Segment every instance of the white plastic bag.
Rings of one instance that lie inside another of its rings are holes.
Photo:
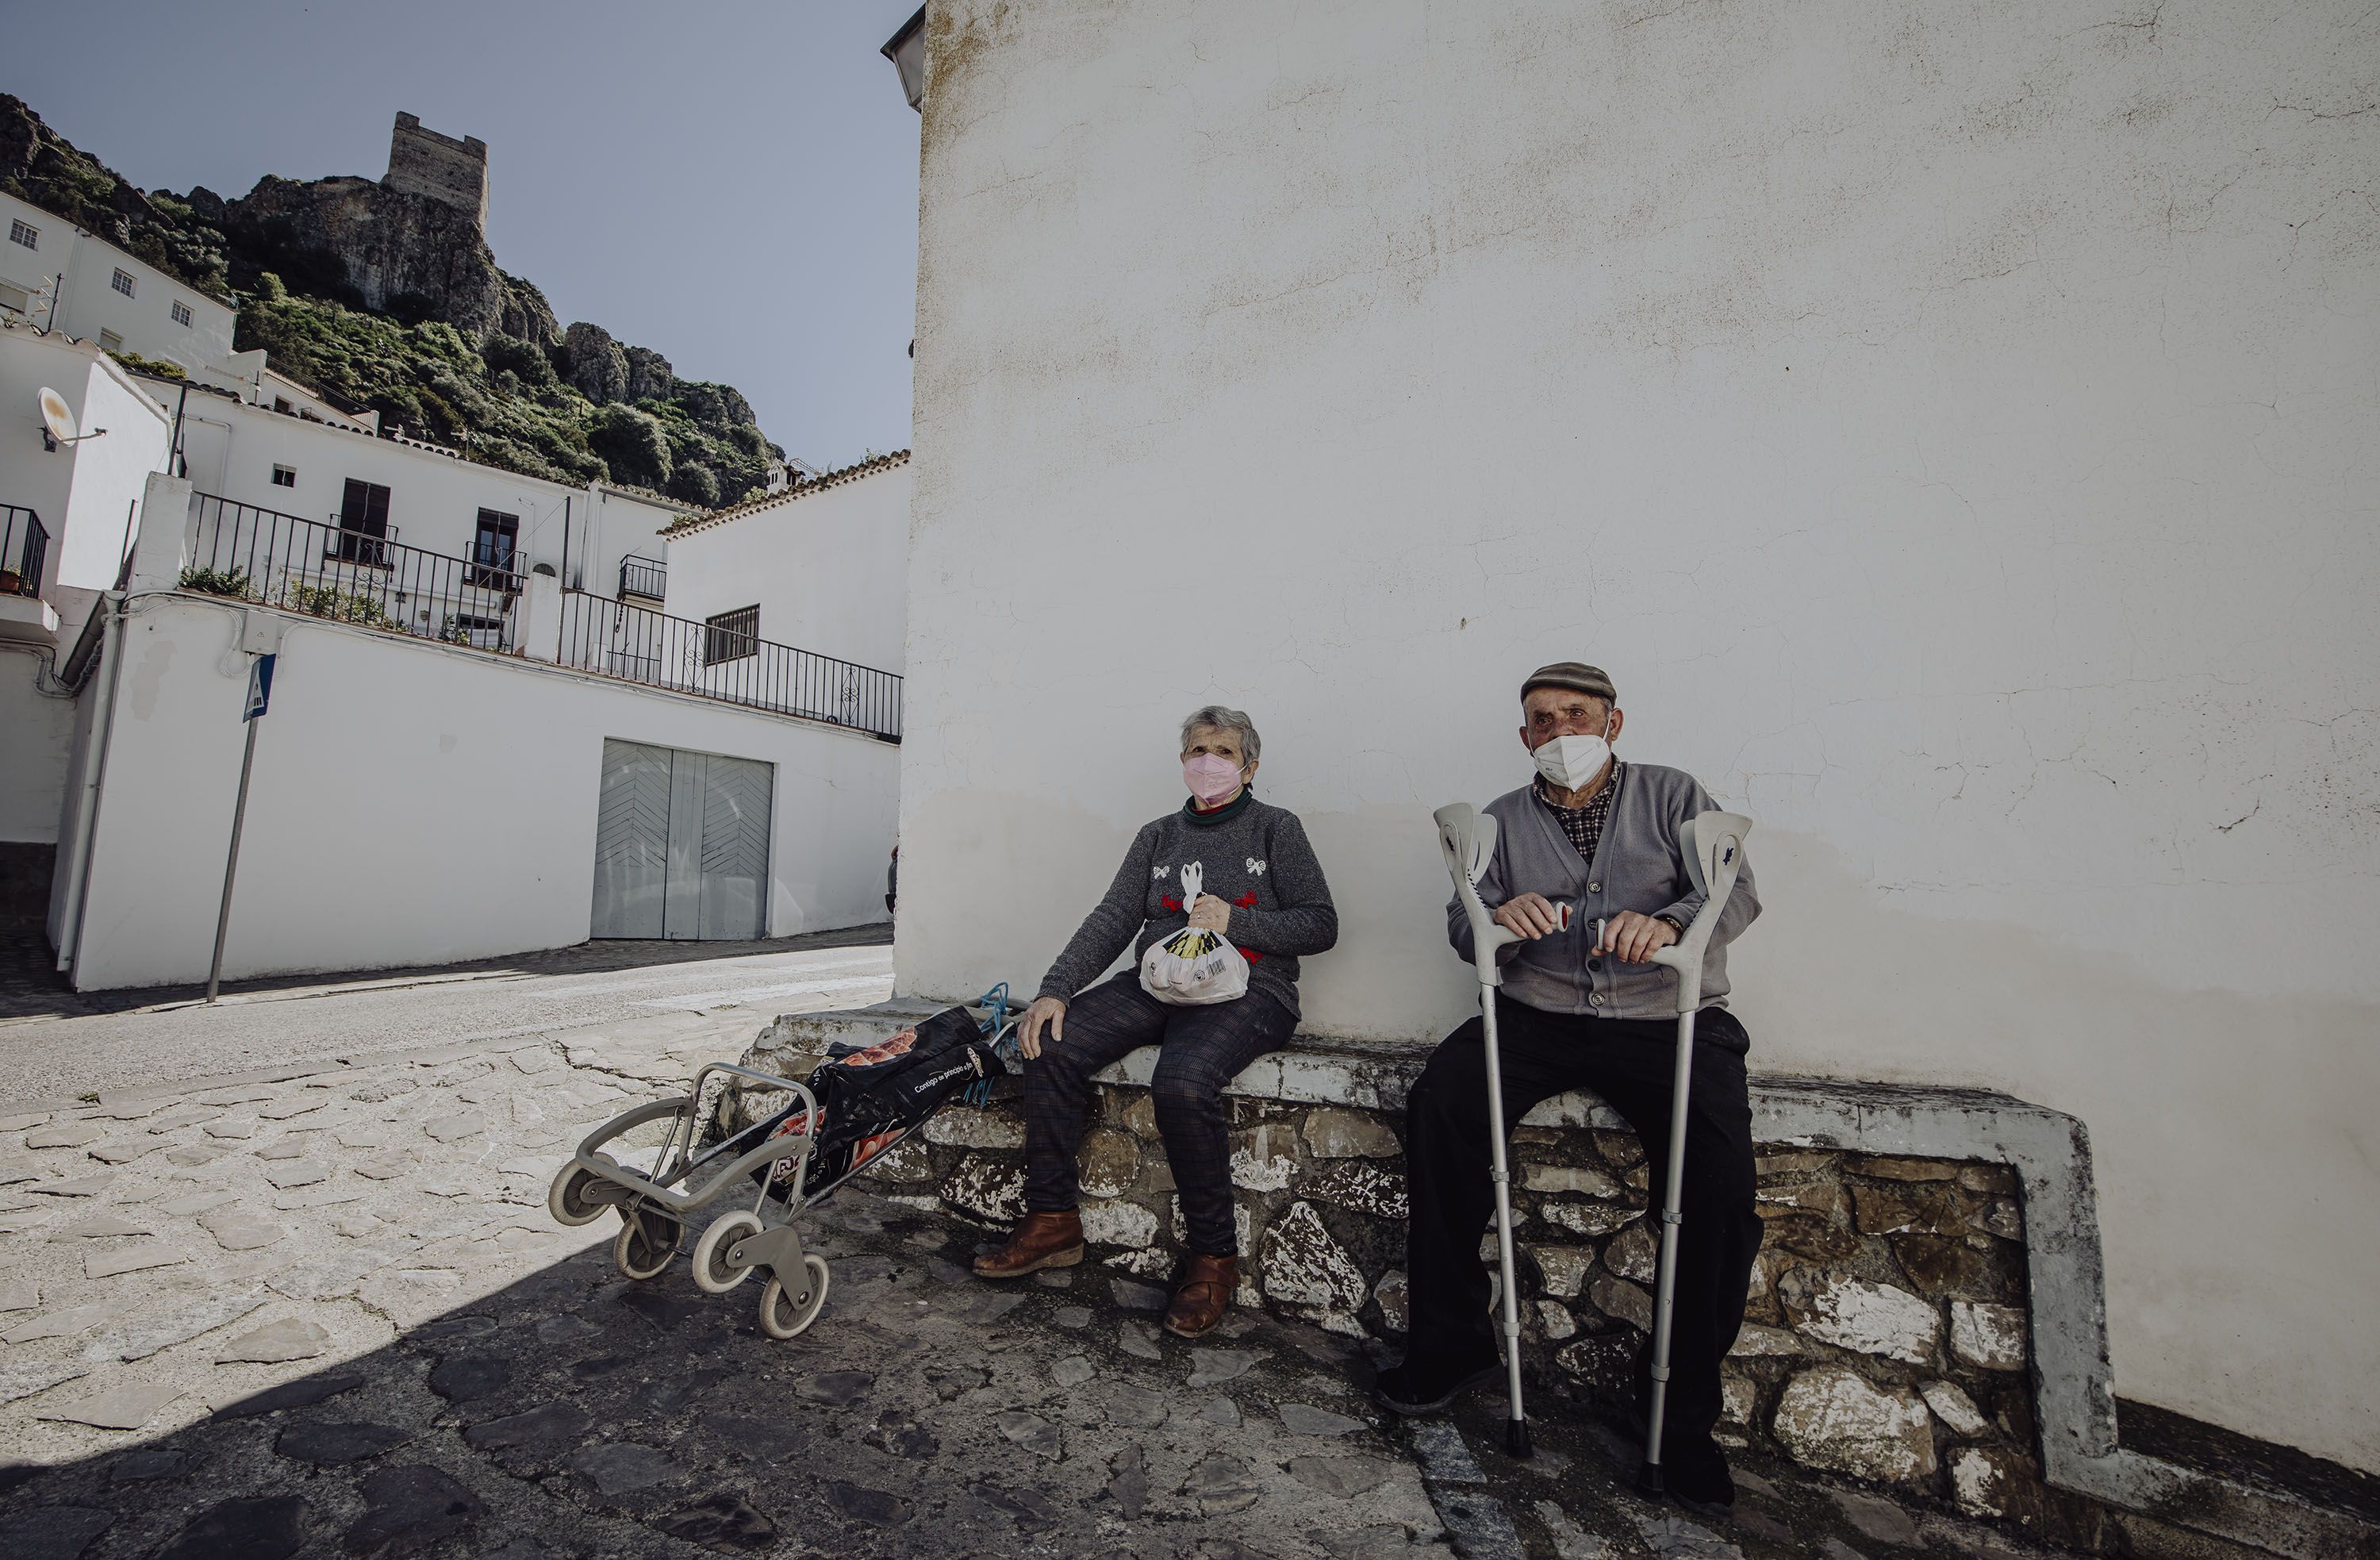
[[[1249,968],[1245,957],[1220,933],[1187,927],[1151,945],[1141,960],[1140,982],[1145,992],[1161,1002],[1178,1005],[1204,1005],[1236,1000],[1248,991]],[[1182,902],[1185,910],[1195,907],[1203,884],[1203,863],[1192,862],[1181,868]]]

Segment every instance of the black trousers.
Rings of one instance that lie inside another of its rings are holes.
[[[1720,1416],[1720,1365],[1742,1326],[1751,1271],[1761,1245],[1742,1024],[1724,1008],[1698,1013],[1689,1108],[1665,1438],[1706,1436]],[[1488,1274],[1478,1257],[1482,1234],[1493,1220],[1483,1023],[1475,1018],[1452,1033],[1433,1054],[1408,1098],[1410,1359],[1439,1356],[1491,1360],[1497,1352]],[[1507,1130],[1535,1105],[1556,1093],[1583,1089],[1600,1096],[1638,1132],[1652,1169],[1647,1229],[1658,1235],[1668,1150],[1676,1020],[1603,1019],[1546,1013],[1499,996],[1497,1009]],[[1649,1354],[1639,1365],[1640,1394],[1649,1381]]]
[[[1224,1087],[1254,1060],[1285,1045],[1296,1026],[1286,1007],[1258,992],[1209,1006],[1180,1006],[1160,1003],[1142,990],[1135,968],[1083,992],[1066,1006],[1063,1042],[1052,1045],[1045,1031],[1040,1056],[1024,1063],[1026,1128],[1026,1206],[1036,1213],[1076,1208],[1079,1195],[1076,1160],[1096,1072],[1146,1044],[1161,1046],[1151,1084],[1152,1103],[1183,1212],[1189,1247],[1197,1254],[1235,1255],[1237,1240],[1228,1150],[1228,1115],[1221,1097]]]

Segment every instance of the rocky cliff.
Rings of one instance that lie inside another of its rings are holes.
[[[353,409],[379,409],[386,420],[460,448],[480,462],[564,480],[599,479],[653,489],[695,506],[732,502],[764,484],[768,464],[784,454],[758,429],[749,402],[730,385],[681,380],[660,352],[622,343],[593,323],[561,323],[537,286],[499,268],[471,213],[428,197],[351,176],[301,183],[267,175],[245,196],[229,201],[207,189],[143,192],[58,136],[21,100],[0,94],[0,188],[68,219],[185,281],[238,304],[237,347],[266,347],[274,365]]]

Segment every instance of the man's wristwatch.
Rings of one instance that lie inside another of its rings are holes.
[[[1672,916],[1662,914],[1657,916],[1656,919],[1670,926],[1682,939],[1687,928]]]

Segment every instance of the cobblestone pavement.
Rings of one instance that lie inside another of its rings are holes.
[[[0,1096],[11,1101],[59,1097],[292,1062],[348,1056],[426,1043],[506,1040],[662,1011],[721,1011],[747,1005],[762,1018],[786,1005],[837,1006],[890,981],[890,929],[881,925],[787,939],[735,943],[610,941],[437,968],[278,978],[225,984],[219,1005],[203,1005],[203,986],[83,993],[62,990],[45,960],[0,973]],[[829,972],[844,981],[840,987],[817,984]]]
[[[1617,1474],[1627,1449],[1571,1408],[1548,1405],[1536,1461],[1520,1469],[1495,1452],[1499,1406],[1482,1396],[1451,1423],[1387,1424],[1364,1398],[1373,1363],[1351,1342],[1243,1310],[1197,1345],[1159,1332],[1160,1290],[1093,1266],[995,1289],[964,1271],[983,1233],[848,1188],[809,1224],[834,1275],[820,1322],[795,1341],[770,1342],[757,1328],[758,1279],[720,1298],[697,1291],[681,1259],[650,1284],[624,1280],[609,1260],[613,1219],[565,1231],[544,1212],[551,1172],[587,1126],[678,1085],[699,1061],[734,1056],[756,1028],[749,1014],[679,1011],[545,1034],[293,1066],[247,1080],[180,1085],[0,1120],[0,1553],[14,1557],[357,1555],[1008,1554],[1702,1556],[2006,1553],[1987,1530],[1752,1469],[1735,1521],[1714,1529],[1627,1493]]]

